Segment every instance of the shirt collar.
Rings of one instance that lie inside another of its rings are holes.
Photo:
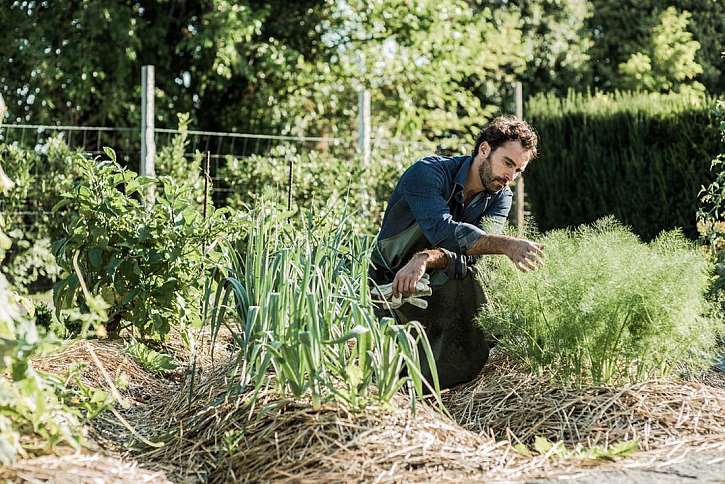
[[[455,198],[459,203],[463,204],[463,190],[467,179],[469,175],[469,171],[473,160],[473,157],[469,155],[465,157],[463,162],[458,170],[454,180],[454,188],[453,192]],[[477,194],[472,201],[482,196],[490,197],[497,194],[499,192],[492,193],[485,189],[481,193]]]
[[[469,155],[470,156],[466,156],[457,173],[454,179],[454,184],[459,186],[463,188],[468,177],[469,172],[473,157]]]

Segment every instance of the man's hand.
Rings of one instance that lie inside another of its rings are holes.
[[[525,272],[536,270],[544,265],[544,245],[523,239],[510,238],[507,249],[505,253],[520,271]]]
[[[415,291],[416,284],[422,277],[425,274],[427,258],[425,254],[418,254],[413,256],[408,263],[397,272],[394,278],[392,288],[394,297],[401,295],[409,295]]]

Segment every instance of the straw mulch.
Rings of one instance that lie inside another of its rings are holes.
[[[229,396],[224,391],[231,381],[222,370],[194,390],[195,399],[189,405],[186,391],[178,393],[173,401],[160,404],[157,411],[151,411],[143,418],[160,433],[155,438],[147,434],[150,439],[164,441],[166,445],[135,455],[148,466],[165,471],[176,480],[209,482],[291,480],[298,482],[364,480],[390,482],[457,481],[485,478],[510,479],[546,465],[546,456],[532,459],[516,454],[508,444],[466,430],[420,401],[416,416],[411,415],[407,401],[401,396],[392,407],[353,414],[336,405],[328,404],[314,411],[309,403],[276,398],[271,392],[265,392],[253,410],[244,402],[247,395]]]
[[[63,456],[47,456],[19,461],[12,465],[0,467],[0,481],[40,483],[38,482],[92,484],[102,483],[113,484],[158,483],[162,484],[170,482],[162,473],[149,471],[142,469],[132,462],[125,462],[114,458],[97,455],[72,454]]]
[[[501,355],[496,355],[476,381],[456,389],[445,396],[446,406],[460,425],[470,431],[489,434],[530,445],[538,435],[573,447],[579,445],[604,447],[615,442],[636,439],[641,450],[649,450],[687,441],[691,443],[725,441],[725,390],[697,381],[662,380],[616,387],[600,386],[569,387],[558,385],[523,370]]]
[[[286,481],[298,482],[363,480],[387,482],[510,480],[549,476],[603,463],[599,460],[584,458],[559,459],[554,452],[527,458],[514,450],[510,444],[522,442],[530,446],[537,435],[574,447],[608,445],[621,440],[638,439],[641,448],[686,451],[694,444],[725,450],[725,391],[702,383],[663,381],[615,388],[605,387],[566,388],[536,377],[501,355],[494,355],[479,380],[443,395],[454,421],[424,402],[417,403],[417,415],[410,414],[408,400],[400,395],[389,408],[377,408],[354,414],[332,403],[313,411],[309,402],[281,398],[265,388],[254,409],[247,404],[249,393],[228,391],[237,386],[231,364],[218,355],[214,363],[204,357],[194,380],[167,382],[150,375],[125,356],[119,343],[92,342],[92,352],[110,375],[122,366],[132,384],[146,386],[148,397],[94,419],[90,435],[110,454],[139,461],[143,466],[177,482]],[[60,355],[35,365],[60,370],[74,360],[87,362],[83,380],[103,388],[105,380],[87,347],[73,346]],[[29,467],[25,472],[42,480],[42,468],[37,475]],[[73,465],[84,466],[82,459]]]
[[[132,358],[125,353],[123,340],[78,340],[70,343],[59,352],[41,357],[33,360],[33,367],[37,370],[62,376],[66,375],[74,365],[83,364],[78,376],[82,384],[95,388],[110,390],[119,376],[124,375],[128,381],[128,387],[118,390],[123,397],[138,402],[144,402],[168,391],[171,383],[149,373],[145,370]]]

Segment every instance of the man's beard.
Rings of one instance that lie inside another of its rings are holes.
[[[484,159],[479,168],[479,178],[484,188],[490,192],[496,192],[502,189],[506,186],[506,180],[501,177],[493,177],[491,166],[491,152],[485,159]],[[496,182],[500,183],[500,186],[496,186]]]

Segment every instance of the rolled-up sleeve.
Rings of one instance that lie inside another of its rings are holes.
[[[420,160],[411,167],[404,175],[401,180],[402,195],[407,203],[416,220],[428,241],[433,246],[440,247],[459,254],[465,254],[474,242],[487,233],[483,229],[471,224],[454,221],[449,209],[446,190],[446,174],[443,169],[436,165]]]

